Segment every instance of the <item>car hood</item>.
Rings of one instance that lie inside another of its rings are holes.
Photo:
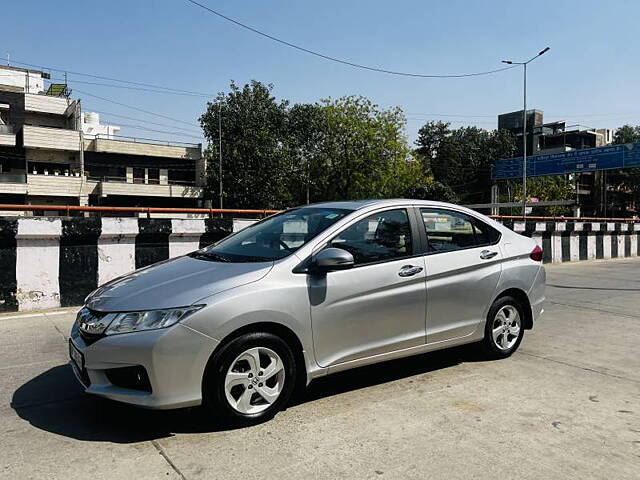
[[[226,263],[184,256],[155,264],[120,277],[103,285],[87,297],[86,306],[94,310],[108,312],[159,309],[187,306],[207,297],[226,290],[257,281],[264,277],[273,266],[273,262],[247,263]]]

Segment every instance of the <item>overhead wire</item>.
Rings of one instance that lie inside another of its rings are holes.
[[[151,87],[152,88],[141,88],[93,82],[88,82],[76,79],[67,78],[66,82],[79,83],[100,86],[129,89],[139,91],[144,91],[153,93],[182,94],[189,96],[205,97],[209,98],[216,95],[209,93],[205,93],[179,89],[115,78],[96,75],[59,68],[48,67],[35,64],[17,61],[12,59],[12,63],[40,68],[53,71],[64,72],[72,74],[136,85]],[[557,114],[546,113],[551,116],[569,118],[592,117],[608,117],[621,118],[640,115],[640,112],[628,112],[612,113],[607,113]],[[454,114],[434,113],[406,112],[406,115],[433,117],[481,118],[495,118],[500,114]],[[0,76],[15,76],[15,74],[0,74]],[[56,81],[66,81],[61,78],[55,78]]]
[[[57,81],[62,81],[85,84],[87,85],[100,86],[147,92],[154,93],[176,95],[196,97],[201,98],[211,98],[211,95],[191,93],[177,92],[165,90],[161,90],[142,87],[131,86],[127,85],[118,85],[96,82],[89,82],[76,79],[66,78],[68,79],[56,78],[51,79]]]
[[[157,122],[153,122],[145,119],[141,119],[137,118],[109,112],[98,110],[92,108],[91,111],[105,115],[110,116],[127,119],[128,120],[138,121],[147,123],[153,125],[166,127],[193,133],[200,133],[200,131],[192,129],[189,129],[172,125]]]
[[[194,0],[186,0],[186,1],[207,11],[225,20],[254,33],[289,47],[330,61],[361,69],[399,76],[425,78],[459,78],[489,75],[518,67],[518,65],[514,65],[481,72],[457,74],[425,74],[404,72],[369,66],[327,55],[284,40],[264,32],[225,15],[205,5]]]
[[[154,129],[138,125],[118,123],[118,126],[126,127],[134,129],[149,131],[157,133],[168,134],[185,137],[197,139],[204,140],[204,136],[198,136],[186,134],[186,133],[170,131]]]
[[[155,112],[136,107],[120,102],[77,89],[75,91],[94,98],[108,102],[134,110],[150,115],[159,117],[163,118],[179,123],[191,126],[198,128],[198,125]]]
[[[23,65],[45,70],[55,71],[70,74],[83,76],[103,80],[112,81],[156,89],[205,96],[215,96],[215,94],[168,87],[141,82],[121,79],[88,73],[69,70],[70,69],[52,67],[43,65],[39,65],[15,60],[11,58],[11,62],[19,65]]]

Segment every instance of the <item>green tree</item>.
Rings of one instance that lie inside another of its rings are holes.
[[[289,177],[294,169],[284,147],[286,136],[288,102],[284,101],[277,101],[272,94],[272,85],[265,85],[255,80],[241,88],[232,82],[229,93],[219,93],[216,102],[209,102],[206,111],[199,119],[206,137],[210,142],[207,154],[211,166],[218,164],[218,121],[221,114],[224,197],[226,206],[236,208],[278,208],[285,205],[282,193]],[[211,197],[218,196],[218,168],[210,168],[208,178],[208,192]]]
[[[631,168],[606,172],[607,193],[606,200],[607,205],[606,210],[607,214],[611,216],[622,217],[632,214],[638,214],[640,198],[640,168]],[[640,142],[640,126],[632,126],[627,124],[617,129],[614,134],[613,144],[623,144]]]
[[[640,126],[632,126],[627,124],[617,129],[614,134],[613,141],[614,144],[622,144],[629,143],[640,142]]]
[[[495,159],[512,156],[515,150],[515,137],[510,132],[503,130],[489,131],[475,127],[465,127],[451,130],[448,123],[438,122],[429,122],[420,129],[416,143],[418,147],[415,152],[436,181],[446,185],[455,192],[462,203],[477,203],[490,201],[491,167]]]
[[[421,185],[415,187],[411,187],[406,190],[403,196],[407,198],[427,200],[443,201],[444,202],[457,203],[459,199],[453,190],[446,185],[432,179],[429,179]]]
[[[566,176],[559,175],[555,176],[548,176],[527,178],[527,198],[537,198],[541,201],[566,200],[570,200],[575,197],[575,190],[573,182],[569,180]],[[533,214],[554,216],[569,215],[572,213],[571,207],[565,206],[552,206],[548,207],[534,207]],[[522,183],[516,183],[513,185],[515,201],[522,201]]]
[[[290,199],[289,204],[294,205],[318,201],[323,184],[325,160],[324,161],[323,147],[326,136],[326,118],[324,107],[317,103],[312,104],[296,104],[288,111],[287,136],[286,145],[294,170],[287,183],[287,192],[286,196]]]
[[[382,198],[399,195],[399,184],[405,181],[420,181],[408,177],[420,170],[412,159],[406,138],[403,132],[406,120],[400,108],[381,109],[366,98],[359,96],[348,96],[336,100],[328,99],[322,100],[325,117],[325,133],[321,149],[323,157],[324,176],[316,182],[320,190],[320,197],[324,199],[347,199]]]
[[[349,96],[337,99],[324,99],[317,103],[289,105],[287,101],[278,101],[272,94],[272,86],[254,81],[241,88],[232,82],[229,93],[220,93],[216,102],[210,102],[200,120],[206,136],[211,143],[206,153],[209,158],[208,193],[211,199],[218,195],[218,121],[221,115],[223,171],[225,206],[232,208],[280,208],[304,203],[331,200],[399,197],[410,188],[425,184],[428,180],[420,162],[413,156],[404,133],[405,118],[400,108],[382,109],[362,96]]]

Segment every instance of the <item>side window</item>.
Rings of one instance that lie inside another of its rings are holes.
[[[367,217],[350,226],[333,239],[330,243],[332,247],[341,248],[350,252],[354,256],[355,266],[364,264],[396,259],[412,255],[413,251],[410,223],[406,209],[397,209],[377,213]]]
[[[500,233],[499,231],[483,222],[473,218],[473,223],[475,231],[476,237],[476,242],[480,245],[489,245],[494,243],[498,241],[500,237]]]
[[[499,232],[487,225],[467,215],[457,212],[438,209],[420,209],[426,230],[429,252],[444,252],[476,247],[493,243],[499,238]]]

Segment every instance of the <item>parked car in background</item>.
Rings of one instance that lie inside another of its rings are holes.
[[[147,267],[107,283],[89,296],[72,329],[69,346],[72,367],[88,393],[145,407],[174,408],[203,404],[214,415],[245,425],[271,417],[287,404],[293,392],[317,377],[355,367],[464,344],[478,343],[491,359],[511,356],[543,310],[545,278],[541,249],[529,239],[472,210],[445,203],[411,200],[375,200],[325,203],[294,208],[262,220],[214,244],[190,254]]]

